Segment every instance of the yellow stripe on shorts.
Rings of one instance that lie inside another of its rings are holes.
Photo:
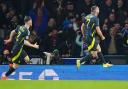
[[[13,62],[19,58],[22,52],[22,49],[24,48],[21,48],[17,55],[12,58],[12,62]]]
[[[90,51],[94,46],[95,42],[95,38],[93,38],[92,43],[89,45],[88,50]]]

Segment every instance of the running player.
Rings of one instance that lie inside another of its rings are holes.
[[[40,46],[35,43],[36,44],[32,44],[28,41],[30,33],[29,29],[32,25],[32,21],[31,17],[27,16],[25,16],[24,21],[25,25],[21,26],[17,26],[17,28],[11,32],[10,37],[8,40],[5,40],[5,44],[7,44],[13,41],[13,38],[15,38],[15,42],[11,52],[11,56],[12,56],[11,58],[12,64],[9,65],[9,69],[1,79],[3,80],[7,80],[9,75],[11,75],[16,69],[17,67],[18,69],[18,65],[21,59],[22,60],[23,60],[27,63],[31,62],[30,61],[30,59],[26,52],[23,50],[23,46],[25,45],[30,47],[38,49],[39,47]]]
[[[98,34],[101,39],[102,40],[106,39],[105,38],[102,33],[99,26],[99,17],[98,19],[99,11],[99,7],[97,6],[92,6],[91,9],[91,14],[90,14],[85,17],[83,22],[81,28],[83,39],[83,47],[84,57],[80,60],[78,59],[76,63],[77,65],[78,70],[79,68],[81,63],[82,63],[87,60],[94,58],[97,58],[98,57],[97,52],[97,45],[98,45],[96,41],[96,33]]]

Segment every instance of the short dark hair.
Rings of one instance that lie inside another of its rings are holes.
[[[24,19],[24,23],[29,22],[27,21],[31,20],[31,17],[29,16],[25,16]]]
[[[98,6],[95,5],[91,7],[91,12],[93,12]]]

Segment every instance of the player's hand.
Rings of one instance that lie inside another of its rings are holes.
[[[105,39],[104,35],[101,39],[101,40],[105,40]]]
[[[4,40],[4,44],[8,44],[12,41],[9,39],[8,40]]]
[[[37,41],[33,46],[34,48],[39,49],[39,44],[38,46]]]

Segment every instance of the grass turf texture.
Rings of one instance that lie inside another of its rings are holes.
[[[78,80],[74,81],[71,80],[67,81],[49,81],[51,80],[47,81],[41,81],[35,80],[35,81],[33,80],[29,81],[25,81],[11,80],[13,81],[9,80],[11,81],[0,81],[0,89],[128,89],[128,81],[108,81],[110,80],[103,81],[93,80],[95,81],[91,80],[79,80],[77,81]]]

